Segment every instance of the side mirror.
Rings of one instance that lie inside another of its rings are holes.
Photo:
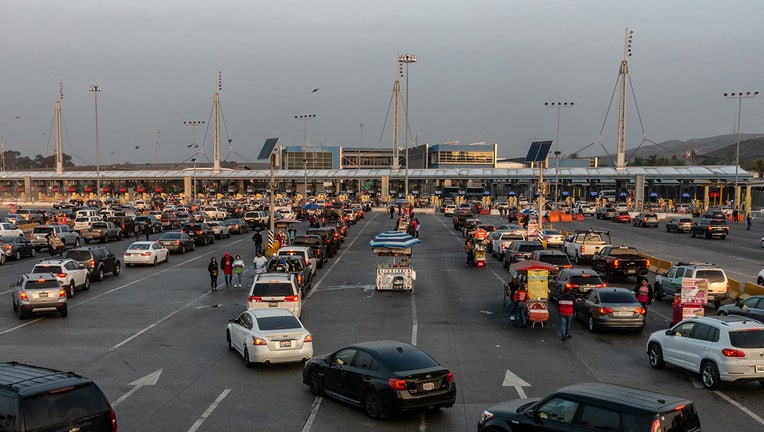
[[[674,335],[673,331],[671,329],[667,329],[669,330],[666,330],[665,334],[669,336],[670,336]]]

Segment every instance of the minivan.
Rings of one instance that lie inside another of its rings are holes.
[[[620,385],[604,383],[582,383],[564,387],[543,398],[516,399],[503,402],[486,409],[478,422],[478,432],[506,432],[522,430],[567,431],[576,430],[701,432],[701,428],[699,416],[692,401],[677,397]]]
[[[2,428],[3,432],[50,431],[93,431],[112,432],[117,430],[117,422],[114,410],[102,391],[92,380],[71,372],[66,372],[15,362],[2,362],[0,366],[0,411],[3,419]]]

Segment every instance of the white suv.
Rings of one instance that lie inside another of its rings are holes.
[[[66,291],[68,299],[74,297],[76,289],[89,290],[90,286],[90,274],[87,267],[72,259],[51,259],[38,262],[34,267],[31,273],[51,273],[59,281],[61,285]]]
[[[681,282],[682,278],[708,279],[708,303],[713,305],[717,308],[720,306],[722,301],[728,298],[728,293],[729,285],[726,273],[723,269],[714,264],[695,262],[680,262],[673,266],[666,272],[656,276],[654,284],[654,296],[659,300],[668,295],[672,300],[677,290],[681,288]]]
[[[301,315],[302,297],[301,291],[297,285],[294,274],[289,273],[271,272],[266,272],[256,276],[249,293],[248,298],[248,310],[267,308],[279,308],[286,309],[293,313],[298,319]]]
[[[722,381],[757,381],[764,386],[764,324],[746,317],[736,316],[717,316],[713,317],[695,317],[682,321],[670,329],[651,333],[646,348],[650,365],[658,370],[669,364],[687,369],[700,374],[703,385],[709,389],[718,388]]]

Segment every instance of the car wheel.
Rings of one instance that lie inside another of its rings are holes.
[[[24,320],[26,316],[26,314],[23,309],[22,307],[18,307],[18,319],[20,320]]]
[[[764,285],[764,278],[760,277],[758,277],[757,280],[757,284],[760,285]]]
[[[365,394],[363,398],[363,404],[364,410],[368,417],[375,419],[379,419],[382,414],[382,405],[378,395],[373,389],[369,389]]]
[[[101,243],[108,243],[109,238],[108,237],[107,235],[104,235],[100,240]]]
[[[68,309],[69,308],[65,307],[59,311],[61,317],[67,317],[68,315]]]
[[[153,260],[153,266],[157,266],[158,264],[158,258],[155,256]]]
[[[715,300],[713,303],[713,304],[717,310],[718,310],[721,305],[721,301],[719,300]]]
[[[717,366],[711,361],[706,361],[701,364],[701,377],[704,387],[711,390],[719,388],[720,384],[720,378]]]
[[[96,275],[95,280],[100,281],[104,279],[104,272],[103,267],[99,267],[97,271],[95,277]]]
[[[15,254],[14,259],[18,261],[19,260],[22,258],[20,250],[17,250]]]
[[[194,242],[193,241],[191,250],[194,251],[195,251],[196,247],[196,243]]]
[[[74,247],[79,247],[81,243],[80,244],[80,240],[81,239],[77,238],[74,243]]]
[[[185,254],[186,252],[185,245],[184,245],[182,246],[181,247],[180,252],[181,254]]]
[[[588,319],[587,320],[587,328],[588,328],[590,332],[596,332],[598,329],[592,315],[589,315]]]
[[[165,263],[169,263],[169,251],[168,251],[165,257],[164,261]]]
[[[249,358],[248,348],[245,345],[243,355],[243,361],[244,365],[246,368],[250,368],[252,365],[252,363]]]
[[[664,295],[661,284],[655,283],[654,284],[654,295],[657,300],[661,301]]]
[[[575,264],[579,265],[583,262],[582,261],[578,255],[577,254],[574,258]]]
[[[117,276],[120,274],[121,268],[119,263],[117,263],[114,268],[112,272],[113,276]]]
[[[309,377],[309,386],[311,394],[316,395],[314,396],[319,396],[323,395],[324,391],[324,387],[322,379],[318,371],[316,370],[311,370]]]
[[[89,275],[87,276],[86,276],[84,284],[82,288],[82,289],[86,291],[90,289],[90,283],[91,283]]]
[[[35,257],[36,253],[36,249],[34,248],[33,247],[30,251],[30,257]]]
[[[228,331],[226,331],[226,337],[228,348],[229,350],[233,350],[233,346],[231,340],[230,332]]]
[[[666,364],[663,358],[662,350],[660,346],[656,343],[650,343],[648,347],[648,357],[651,368],[660,369],[664,368]]]
[[[694,230],[691,230],[690,235],[691,233],[691,238],[695,238],[696,237],[695,232]]]
[[[725,311],[719,311],[717,314],[717,315],[722,316],[726,316],[729,314]]]
[[[68,287],[67,292],[67,298],[73,298],[75,295],[75,285],[74,281],[71,281]]]

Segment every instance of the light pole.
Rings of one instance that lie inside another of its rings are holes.
[[[305,157],[303,158],[304,170],[304,186],[306,199],[307,199],[308,193],[307,171],[307,161],[308,161],[306,152],[305,154],[304,152]]]
[[[561,108],[566,108],[575,106],[573,102],[554,102],[550,103],[546,102],[545,106],[557,109],[557,128],[556,139],[555,143],[556,147],[554,154],[555,154],[555,203],[559,203],[559,159],[560,153],[559,149],[560,129],[560,112]]]
[[[193,205],[196,201],[197,196],[196,187],[196,163],[197,159],[195,158],[190,159],[193,163],[193,175],[192,196],[192,203]]]
[[[93,92],[94,96],[95,120],[95,135],[96,157],[96,164],[97,182],[96,186],[97,194],[100,198],[101,193],[100,170],[99,145],[98,113],[97,96],[98,92],[102,91],[101,87],[97,85],[92,85],[89,87],[89,91]]]
[[[311,119],[315,119],[317,116],[314,114],[304,114],[302,115],[295,115],[294,118],[298,120],[302,120],[304,124],[304,132],[303,151],[306,151],[307,143],[307,120]]]
[[[183,123],[192,127],[192,143],[186,147],[189,147],[194,148],[194,154],[198,154],[198,147],[195,141],[195,132],[196,126],[203,125],[205,124],[205,121],[184,121]]]
[[[736,156],[734,186],[735,190],[734,199],[734,209],[739,210],[739,206],[740,198],[739,200],[738,178],[740,147],[741,123],[742,100],[755,97],[758,93],[758,91],[747,91],[745,93],[741,92],[723,93],[724,96],[731,99],[738,99],[737,133]]]
[[[405,160],[405,199],[408,200],[409,194],[409,116],[410,109],[409,104],[409,77],[408,68],[410,63],[416,63],[416,55],[405,54],[403,55],[399,55],[398,62],[406,65],[406,90],[405,113],[405,143],[406,147]]]

